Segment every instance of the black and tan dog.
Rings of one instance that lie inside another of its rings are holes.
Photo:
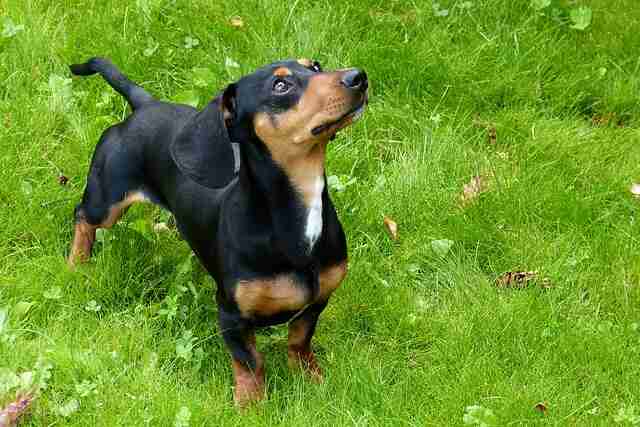
[[[104,132],[94,153],[83,197],[75,212],[75,232],[68,262],[72,265],[89,258],[97,229],[111,227],[133,202],[151,201],[173,212],[180,232],[217,283],[217,298],[220,331],[231,353],[235,380],[234,399],[240,405],[264,396],[264,360],[256,349],[254,331],[258,327],[289,322],[288,354],[290,363],[301,366],[316,379],[323,378],[310,344],[319,315],[347,273],[347,251],[344,233],[327,190],[324,165],[327,144],[337,132],[359,117],[367,102],[368,81],[365,73],[357,68],[324,72],[318,63],[307,60],[278,62],[264,67],[230,85],[200,112],[188,106],[160,102],[129,80],[108,59],[94,58],[85,63],[70,66],[73,75],[101,74],[112,87],[126,98],[134,112],[127,119]]]

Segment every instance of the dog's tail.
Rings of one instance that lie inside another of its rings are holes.
[[[156,99],[142,88],[131,81],[123,74],[119,70],[112,62],[107,59],[98,57],[94,57],[85,63],[70,65],[70,70],[74,75],[85,76],[92,75],[98,73],[106,80],[109,85],[124,97],[128,102],[133,110],[138,108],[143,105],[155,100]]]

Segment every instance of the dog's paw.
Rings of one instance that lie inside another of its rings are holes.
[[[322,383],[324,380],[322,370],[317,361],[313,352],[312,351],[302,352],[293,350],[289,350],[288,355],[288,364],[291,369],[301,370],[313,381],[317,383]]]

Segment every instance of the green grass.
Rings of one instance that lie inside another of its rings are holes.
[[[539,16],[526,0],[473,0],[467,10],[462,1],[440,0],[449,16],[435,16],[430,0],[322,0],[221,2],[200,0],[0,0],[0,11],[25,29],[0,42],[0,307],[9,317],[0,335],[0,373],[31,371],[40,357],[52,365],[51,377],[23,425],[172,425],[181,406],[189,408],[191,425],[376,425],[421,426],[462,425],[466,406],[479,405],[494,412],[494,425],[632,425],[618,416],[620,410],[640,414],[640,203],[628,192],[632,182],[640,181],[640,59],[640,4],[635,0],[579,0],[563,6],[587,5],[593,9],[593,24],[581,32],[553,19],[550,7]],[[322,316],[314,342],[327,379],[321,386],[306,381],[286,368],[286,330],[282,327],[262,331],[257,340],[267,359],[268,399],[241,416],[232,406],[230,362],[215,324],[214,284],[191,259],[187,245],[174,232],[154,234],[151,224],[167,219],[156,207],[138,205],[98,244],[94,261],[73,273],[63,263],[71,237],[73,208],[81,196],[91,154],[102,129],[128,114],[124,102],[98,78],[74,79],[70,87],[50,76],[69,77],[65,66],[97,54],[107,56],[156,95],[168,100],[185,91],[195,91],[201,105],[225,84],[263,64],[286,57],[317,57],[327,69],[356,65],[365,68],[372,82],[371,103],[364,119],[331,144],[327,173],[352,184],[332,194],[350,241],[350,274]],[[533,269],[551,280],[552,288],[498,289],[493,282],[502,272]],[[466,208],[458,206],[463,185],[477,174],[493,176],[488,190]],[[384,214],[399,223],[399,241],[391,241],[381,225]],[[195,335],[194,348],[178,357],[176,347],[188,329]],[[203,88],[194,84],[193,67],[208,67],[213,75]],[[452,239],[452,250],[442,258],[431,249],[432,240]],[[57,408],[75,398],[80,408],[65,419]],[[238,30],[227,23],[234,14],[243,17],[245,26]],[[615,116],[611,122],[595,126],[592,118]],[[548,402],[546,416],[533,409],[538,402]],[[497,129],[497,144],[488,143],[489,127]],[[196,47],[185,49],[186,36],[200,40]],[[58,183],[59,172],[70,178],[66,187]],[[224,66],[227,56],[239,64],[239,68]],[[144,50],[157,43],[156,51],[145,57]]]

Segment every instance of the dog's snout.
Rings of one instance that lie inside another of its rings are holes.
[[[362,70],[355,68],[347,71],[342,75],[341,83],[347,88],[356,90],[360,90],[365,91],[368,87],[368,81],[366,73]]]

